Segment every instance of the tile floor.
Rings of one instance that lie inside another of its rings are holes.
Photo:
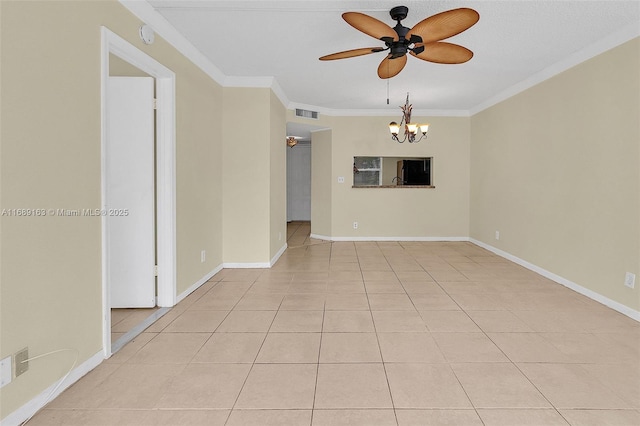
[[[640,324],[597,303],[467,242],[322,242],[308,238],[308,224],[295,223],[289,228],[289,248],[272,269],[221,271],[108,360],[60,395],[30,421],[29,425],[279,425],[640,425]]]
[[[156,311],[159,309],[156,307],[154,308],[145,308],[133,309],[115,308],[111,309],[111,339],[112,343],[116,341],[137,325],[143,321]]]

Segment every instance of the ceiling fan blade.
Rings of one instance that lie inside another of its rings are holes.
[[[385,41],[398,41],[399,39],[398,35],[395,30],[385,23],[365,14],[357,12],[345,12],[342,16],[345,21],[353,27],[366,34],[378,39]]]
[[[459,64],[469,61],[473,56],[473,52],[470,50],[462,46],[445,42],[433,42],[422,45],[418,43],[414,49],[419,49],[420,47],[424,47],[423,51],[419,53],[415,53],[411,50],[412,55],[420,59],[431,62],[445,64]]]
[[[324,61],[328,60],[332,60],[348,58],[365,55],[378,52],[385,50],[384,48],[376,47],[372,47],[370,48],[362,48],[344,51],[331,54],[320,57],[319,59]]]
[[[479,14],[475,10],[468,8],[460,8],[439,13],[422,20],[409,30],[406,36],[408,40],[414,35],[421,37],[423,43],[428,43],[445,39],[451,37],[464,31],[474,25],[479,19]]]
[[[387,79],[395,76],[400,73],[406,64],[407,60],[407,56],[405,55],[396,58],[392,58],[389,54],[380,64],[378,68],[378,76],[382,79]]]

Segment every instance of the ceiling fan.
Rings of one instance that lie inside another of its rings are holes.
[[[407,6],[396,6],[389,11],[391,16],[397,23],[393,29],[385,23],[365,14],[357,12],[347,12],[342,15],[343,19],[354,28],[385,43],[386,47],[372,47],[349,50],[322,56],[320,60],[334,60],[355,57],[388,50],[389,54],[380,64],[378,68],[378,76],[384,80],[395,76],[402,71],[407,61],[407,52],[417,58],[431,62],[445,64],[457,64],[466,62],[472,58],[473,52],[463,46],[441,41],[465,31],[476,23],[479,19],[479,13],[469,8],[460,8],[442,12],[424,19],[410,29],[402,25],[401,21],[406,18],[408,11]]]

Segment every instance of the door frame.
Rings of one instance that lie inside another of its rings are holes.
[[[157,305],[161,307],[174,307],[176,299],[176,218],[175,113],[175,73],[113,32],[103,26],[101,30],[101,208],[106,209],[106,153],[108,149],[108,120],[107,83],[109,76],[109,54],[113,54],[155,78],[156,92],[156,192],[157,262],[158,266],[157,283]],[[108,268],[108,226],[106,217],[102,215],[102,288],[103,350],[105,358],[111,357],[111,310]]]

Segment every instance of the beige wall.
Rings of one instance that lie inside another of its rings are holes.
[[[269,88],[224,88],[223,131],[223,164],[222,169],[224,194],[222,203],[224,215],[223,224],[224,262],[230,264],[267,264],[286,243],[286,160],[285,127],[286,109]]]
[[[312,133],[312,200],[311,225],[313,234],[331,238],[401,238],[408,239],[469,237],[469,191],[470,119],[466,117],[413,117],[418,122],[431,122],[428,139],[413,144],[393,142],[388,131],[388,123],[399,117],[354,117],[321,115],[317,122],[295,117],[290,110],[286,119],[292,121],[326,127],[330,130]],[[421,188],[353,188],[353,156],[424,157],[433,157],[432,172],[435,189]],[[353,229],[354,220],[360,225],[357,230]],[[337,183],[340,176],[345,178],[345,183]]]
[[[311,233],[320,236],[327,237],[332,235],[332,225],[331,221],[332,201],[331,193],[332,177],[331,153],[332,151],[332,134],[331,130],[316,131],[312,133],[311,150],[312,148],[311,159]]]
[[[393,180],[398,176],[397,169],[397,161],[400,159],[397,157],[384,157],[382,164],[383,177],[382,184],[385,185],[396,185],[397,180]]]
[[[270,168],[270,89],[224,88],[223,131],[223,229],[224,263],[256,263],[268,261],[270,224],[268,212],[269,208]]]
[[[333,117],[332,134],[332,237],[360,238],[381,237],[388,238],[467,237],[469,233],[469,165],[470,119],[465,117],[415,117],[416,122],[430,121],[429,139],[413,144],[406,142],[402,144],[392,141],[387,128],[388,123],[398,117]],[[433,157],[433,179],[434,189],[416,188],[352,188],[353,178],[353,156]],[[345,176],[345,183],[341,184],[336,181],[339,176]],[[353,221],[358,221],[359,229],[353,230]]]
[[[418,121],[431,121],[429,139],[414,145],[392,143],[386,127],[393,117],[324,117],[312,123],[331,129],[314,133],[312,147],[312,232],[335,238],[400,237],[474,237],[638,310],[640,306],[638,292],[622,285],[625,270],[640,274],[639,74],[639,43],[637,39],[470,118],[414,117]],[[281,249],[286,217],[284,119],[294,120],[269,89],[222,88],[160,38],[149,47],[138,38],[139,21],[115,1],[89,2],[0,2],[0,60],[2,64],[0,110],[0,208],[95,208],[100,205],[100,26],[104,25],[176,73],[176,122],[178,294],[185,290],[222,263],[266,263]],[[28,346],[31,356],[62,348],[78,349],[81,363],[101,350],[101,227],[99,218],[33,218],[1,216],[0,358]],[[433,157],[434,189],[351,189],[353,157],[362,155]],[[72,359],[62,354],[32,362],[29,371],[1,390],[1,419],[33,398],[65,373]],[[200,250],[207,250],[207,262],[200,263]],[[492,239],[496,229],[502,233],[499,242]],[[359,221],[359,230],[352,230],[352,221]],[[345,176],[345,184],[337,183],[337,176]]]
[[[640,42],[637,38],[581,64],[472,117],[471,180],[471,236],[636,310],[640,308],[639,284],[633,291],[623,285],[625,271],[640,274],[640,152],[640,66]],[[496,230],[500,231],[500,241],[494,239]]]
[[[223,243],[222,226],[223,222],[222,199],[223,194],[222,177],[223,152],[222,125],[223,93],[222,88],[191,63],[180,56],[166,65],[177,74],[176,89],[176,152],[177,188],[176,192],[177,236],[177,259],[178,271],[177,294],[181,294],[223,263]],[[201,262],[201,250],[206,250],[206,262]]]
[[[273,259],[284,246],[286,242],[287,235],[286,224],[287,217],[286,216],[286,171],[287,167],[286,162],[286,110],[276,95],[271,91],[270,98],[270,169],[269,173],[270,181],[270,249],[269,260]]]
[[[285,124],[286,110],[269,88],[224,88],[223,133],[223,161],[224,262],[228,264],[264,264],[269,262],[286,242],[286,163]]]
[[[0,204],[3,209],[34,208],[97,208],[101,205],[100,26],[104,25],[176,73],[177,119],[177,211],[178,293],[188,288],[222,262],[221,159],[221,88],[158,36],[152,46],[143,45],[138,36],[140,22],[116,1],[88,2],[19,2],[1,1],[0,60],[2,64],[0,111],[1,122]],[[78,349],[80,364],[102,350],[101,222],[98,217],[2,217],[0,276],[1,284],[0,311],[0,358],[28,346],[30,356],[64,348]],[[64,375],[73,360],[73,352],[68,352],[30,362],[30,370],[2,389],[0,402],[3,418],[33,398]],[[207,249],[207,262],[200,263],[201,249]]]
[[[109,55],[109,76],[118,76],[141,77],[152,77],[147,73],[143,71],[138,68],[115,55],[111,53]]]

